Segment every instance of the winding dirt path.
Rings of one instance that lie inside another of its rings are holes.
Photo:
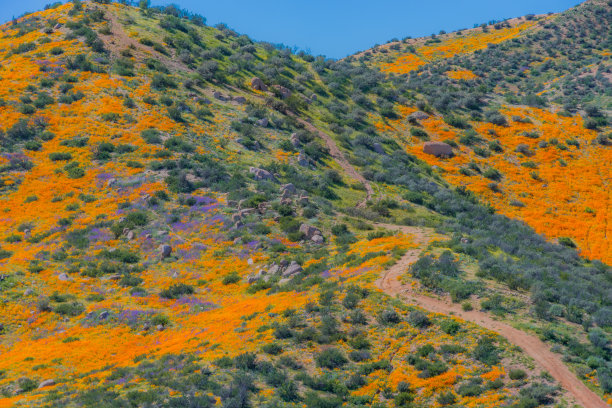
[[[609,408],[610,406],[578,379],[561,360],[559,355],[550,351],[549,346],[535,336],[493,319],[486,313],[478,311],[465,311],[458,305],[451,302],[449,298],[438,299],[413,292],[411,287],[401,283],[399,279],[418,258],[424,247],[434,236],[433,231],[412,227],[407,227],[384,224],[376,224],[379,226],[413,235],[415,243],[420,247],[408,251],[396,264],[384,272],[380,279],[376,282],[377,286],[386,293],[392,296],[397,296],[409,303],[415,304],[432,312],[443,314],[451,314],[495,332],[504,337],[511,343],[519,347],[534,360],[539,368],[546,371],[580,404],[585,408]]]
[[[437,236],[432,229],[388,224],[376,223],[376,226],[412,235],[414,242],[419,246],[413,249],[409,249],[399,261],[384,272],[380,279],[376,281],[376,285],[387,294],[398,297],[409,303],[417,305],[432,312],[443,314],[451,314],[495,332],[507,339],[510,343],[519,347],[532,358],[540,369],[548,372],[574,400],[585,408],[611,408],[601,398],[576,377],[562,361],[559,356],[550,351],[549,346],[535,336],[498,321],[493,320],[488,314],[478,311],[465,311],[458,305],[452,303],[448,298],[442,299],[434,298],[416,293],[408,286],[402,284],[399,279],[418,258],[427,244]],[[374,193],[372,186],[348,161],[331,136],[321,131],[311,123],[299,117],[292,112],[286,113],[293,117],[309,131],[319,135],[325,142],[331,155],[345,172],[353,178],[363,184],[367,194],[365,199],[357,205],[362,209],[372,197]]]

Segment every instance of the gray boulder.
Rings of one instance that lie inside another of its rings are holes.
[[[309,197],[305,196],[301,196],[298,200],[298,204],[302,205],[300,206],[305,206],[309,204]]]
[[[262,169],[254,167],[250,167],[249,172],[254,175],[254,179],[257,180],[272,180],[275,178],[274,177],[269,171]]]
[[[437,157],[452,157],[453,155],[452,147],[448,144],[443,142],[426,142],[423,148],[423,152],[427,154],[433,155]]]
[[[281,185],[280,191],[283,197],[287,197],[296,194],[297,190],[295,186],[291,183],[289,183],[282,186]]]
[[[170,256],[173,250],[171,246],[169,245],[161,245],[158,247],[158,251],[162,259],[164,259]]]
[[[298,164],[303,167],[309,167],[310,163],[310,162],[307,156],[301,153],[298,156]]]
[[[290,97],[292,94],[292,92],[287,88],[283,86],[279,85],[272,85],[272,87],[275,91],[276,93],[280,94],[280,95],[282,99],[286,99]]]
[[[290,265],[287,268],[282,274],[285,278],[286,277],[292,276],[299,273],[303,271],[302,267],[294,261],[292,261]]]
[[[38,389],[40,389],[51,386],[55,385],[55,380],[53,379],[48,379],[43,381],[39,384]]]
[[[376,153],[380,154],[384,154],[385,152],[381,144],[377,142],[373,144],[373,148]]]
[[[240,104],[245,104],[247,103],[247,99],[244,97],[240,96],[232,98],[234,101]]]
[[[261,79],[257,77],[253,77],[251,81],[251,86],[254,90],[263,91],[265,91],[264,92],[268,90],[268,88],[265,84]]]
[[[62,281],[68,281],[70,280],[69,276],[65,273],[61,273],[58,277],[59,280]]]
[[[429,116],[430,115],[422,111],[416,111],[408,116],[408,119],[411,120],[423,120],[428,118]]]
[[[290,137],[290,141],[294,147],[298,148],[301,144],[301,143],[298,136],[297,137],[297,133],[292,133]]]
[[[269,120],[267,118],[264,118],[257,120],[256,124],[261,127],[267,127],[269,124]]]
[[[260,276],[254,275],[249,275],[247,278],[247,282],[248,284],[252,284],[260,280]]]
[[[320,230],[314,227],[304,223],[300,225],[299,231],[303,233],[308,239],[312,239],[314,236],[318,235],[322,235]]]
[[[314,235],[311,239],[312,242],[316,244],[323,244],[325,240],[324,239],[322,235]]]
[[[255,213],[255,209],[251,208],[246,208],[241,210],[240,210],[238,214],[241,218],[247,217],[247,216]]]

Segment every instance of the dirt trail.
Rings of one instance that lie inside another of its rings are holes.
[[[122,51],[128,49],[137,61],[143,61],[148,58],[152,58],[162,62],[164,66],[173,70],[190,72],[191,71],[185,64],[181,63],[178,59],[169,57],[156,51],[151,47],[142,44],[127,34],[117,16],[110,8],[106,8],[105,18],[108,20],[110,29],[112,34],[109,36],[101,35],[100,37],[104,43],[106,49],[109,50],[113,59],[117,59]]]
[[[454,304],[448,299],[439,299],[426,296],[413,292],[411,287],[403,285],[399,280],[400,276],[404,274],[411,265],[417,261],[424,248],[436,235],[432,229],[420,227],[401,226],[389,224],[375,223],[377,227],[400,231],[406,234],[411,234],[418,247],[407,251],[403,257],[393,266],[384,272],[380,279],[376,283],[379,288],[389,295],[399,297],[407,302],[415,304],[432,312],[443,314],[451,314],[495,332],[504,337],[512,344],[518,346],[533,359],[539,368],[547,372],[580,404],[585,408],[611,408],[601,398],[582,383],[563,363],[558,355],[551,352],[548,346],[535,336],[522,331],[504,323],[493,320],[488,314],[478,311],[463,311],[459,305]],[[332,156],[348,175],[362,183],[367,193],[366,199],[357,205],[363,208],[374,194],[371,184],[352,166],[330,136],[316,128],[314,125],[291,112],[287,113],[304,125],[306,129],[319,135],[325,142]]]
[[[539,368],[547,372],[580,404],[585,408],[607,408],[611,407],[576,377],[561,360],[559,355],[550,351],[549,346],[534,336],[501,322],[493,320],[488,314],[478,311],[463,311],[459,305],[452,303],[449,298],[439,299],[415,293],[410,286],[403,285],[399,279],[413,263],[417,261],[424,247],[433,236],[431,231],[416,228],[382,224],[376,225],[394,230],[398,230],[408,234],[413,234],[415,243],[420,247],[416,249],[410,250],[393,266],[384,272],[383,276],[376,282],[378,287],[391,296],[397,296],[409,303],[415,304],[432,312],[444,314],[451,314],[495,332],[506,338],[509,342],[519,347],[536,362]]]
[[[309,131],[316,134],[325,141],[325,143],[332,157],[341,168],[354,179],[363,185],[366,191],[366,198],[358,204],[358,208],[364,208],[369,200],[374,196],[374,192],[370,182],[351,165],[330,135],[320,130],[311,123],[303,119],[291,112],[287,113],[300,123]]]

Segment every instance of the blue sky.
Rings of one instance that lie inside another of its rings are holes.
[[[247,34],[255,39],[279,43],[335,58],[340,58],[394,38],[425,36],[443,30],[450,31],[462,28],[471,28],[474,24],[533,13],[559,12],[576,5],[578,0],[358,0],[177,0],[173,1],[153,0],[153,5],[175,3],[184,8],[205,16],[209,25],[223,22],[241,33]],[[53,0],[24,0],[18,1],[0,0],[0,21],[5,22],[28,11],[38,10]]]

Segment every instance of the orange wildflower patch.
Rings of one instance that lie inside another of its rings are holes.
[[[612,249],[608,238],[612,233],[610,182],[612,178],[612,171],[608,163],[612,162],[612,150],[592,143],[597,135],[595,131],[585,129],[581,116],[564,117],[543,109],[523,107],[506,107],[501,110],[508,120],[508,126],[499,126],[480,122],[475,124],[475,131],[487,141],[496,141],[502,146],[503,152],[486,157],[477,156],[471,148],[461,145],[455,150],[456,156],[451,159],[440,159],[424,153],[421,141],[412,137],[406,145],[407,151],[428,163],[442,169],[445,179],[457,186],[465,186],[482,197],[501,213],[513,218],[524,220],[538,232],[552,239],[571,237],[585,256],[607,262],[612,262]],[[459,131],[446,124],[440,117],[432,116],[421,122],[432,140],[439,141],[450,140],[459,143]],[[491,180],[477,174],[466,176],[459,169],[474,161],[482,169],[493,167],[502,173],[503,179],[498,183],[501,193],[490,189]],[[409,131],[409,126],[401,119],[390,123],[389,127],[399,134],[399,140],[404,140]],[[523,154],[516,150],[528,152]]]
[[[468,70],[453,70],[455,71],[450,71],[446,72],[446,74],[449,78],[457,80],[471,80],[477,78],[477,74],[476,76],[472,71]]]
[[[446,36],[439,42],[425,43],[417,48],[415,54],[399,54],[393,62],[381,64],[381,70],[398,74],[408,73],[417,69],[421,66],[434,61],[452,57],[459,54],[467,54],[487,47],[489,43],[496,44],[514,38],[536,25],[537,21],[529,21],[521,23],[509,28],[504,28],[497,30],[490,30],[484,33],[481,29],[471,30],[460,36]]]

